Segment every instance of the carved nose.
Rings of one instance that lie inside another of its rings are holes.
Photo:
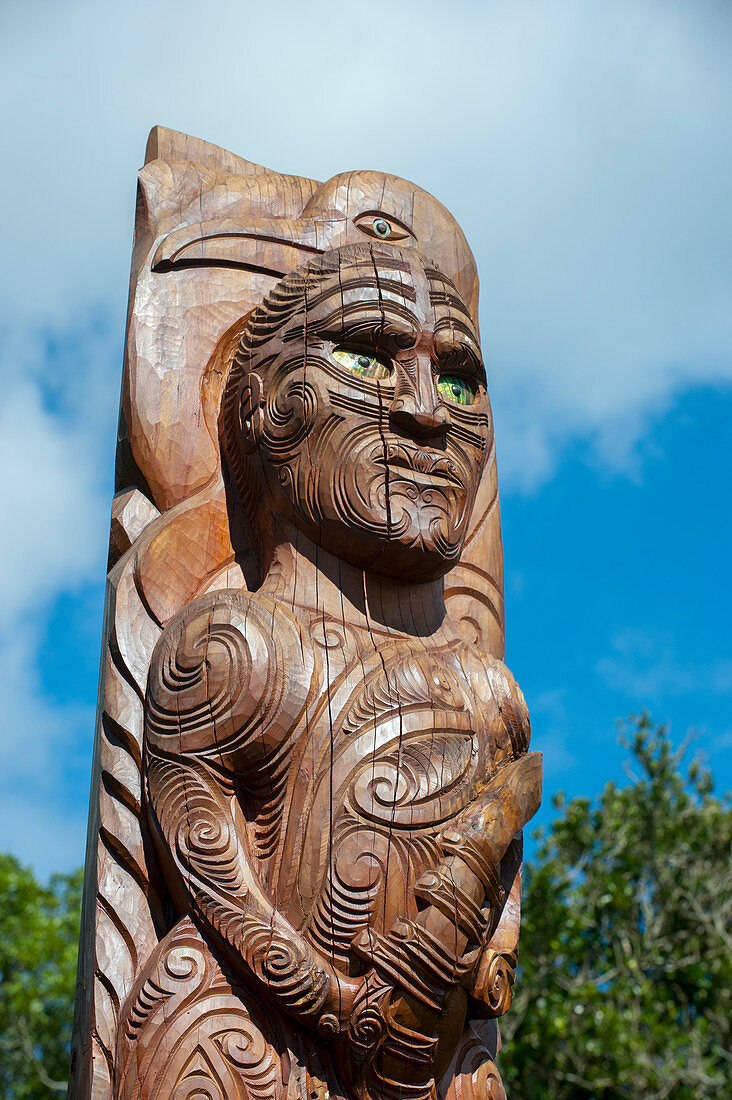
[[[440,404],[436,402],[425,407],[412,396],[396,397],[390,409],[390,418],[394,424],[409,434],[421,438],[430,438],[444,435],[450,425],[450,420],[446,409]]]
[[[415,348],[403,358],[397,357],[396,370],[396,386],[390,409],[391,424],[414,438],[424,439],[444,436],[451,424],[449,413],[442,401],[436,386],[431,355],[422,348]]]

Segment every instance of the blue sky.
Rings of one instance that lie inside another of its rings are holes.
[[[732,785],[732,644],[729,633],[731,550],[729,429],[732,413],[730,72],[732,8],[715,2],[553,0],[441,4],[423,0],[264,5],[232,0],[57,4],[8,0],[0,16],[4,89],[0,110],[6,169],[0,181],[5,261],[0,272],[0,455],[3,461],[0,555],[0,653],[4,702],[0,719],[0,849],[14,851],[43,872],[80,864],[83,854],[135,180],[149,128],[157,122],[192,133],[278,169],[324,179],[343,169],[367,167],[403,174],[436,194],[458,217],[476,254],[481,278],[481,327],[496,418],[506,558],[508,660],[530,702],[536,747],[545,751],[545,820],[553,790],[594,795],[606,780],[624,775],[614,721],[645,706],[681,739],[692,726],[723,788]]]

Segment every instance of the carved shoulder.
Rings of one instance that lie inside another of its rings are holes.
[[[503,662],[473,647],[464,646],[460,651],[460,662],[473,691],[485,711],[488,736],[492,740],[491,750],[494,765],[509,757],[516,758],[529,750],[531,731],[528,709],[522,692],[513,675]]]
[[[312,649],[295,618],[269,598],[232,590],[207,594],[188,605],[170,621],[155,648],[149,670],[145,711],[145,730],[148,749],[167,755],[193,755],[234,768],[271,757],[296,728],[314,686],[315,670]]]

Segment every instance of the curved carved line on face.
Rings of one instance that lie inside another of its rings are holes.
[[[318,258],[284,278],[253,312],[243,332],[224,393],[221,424],[223,451],[253,521],[262,523],[264,507],[279,513],[332,553],[363,568],[422,577],[444,573],[459,557],[480,479],[493,436],[477,334],[451,280],[423,262],[417,253],[373,245],[350,245]],[[258,407],[252,407],[251,394],[262,391]]]

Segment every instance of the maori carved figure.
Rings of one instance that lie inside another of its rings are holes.
[[[395,177],[367,171],[343,174],[324,184],[274,173],[193,138],[156,128],[140,178],[110,551],[106,639],[94,771],[70,1096],[82,1100],[328,1100],[463,1100],[505,1096],[494,1058],[500,1045],[497,1020],[510,1006],[519,931],[521,830],[539,806],[540,755],[529,751],[529,721],[521,691],[504,665],[501,548],[492,420],[477,327],[477,276],[471,252],[456,222],[429,194]]]

